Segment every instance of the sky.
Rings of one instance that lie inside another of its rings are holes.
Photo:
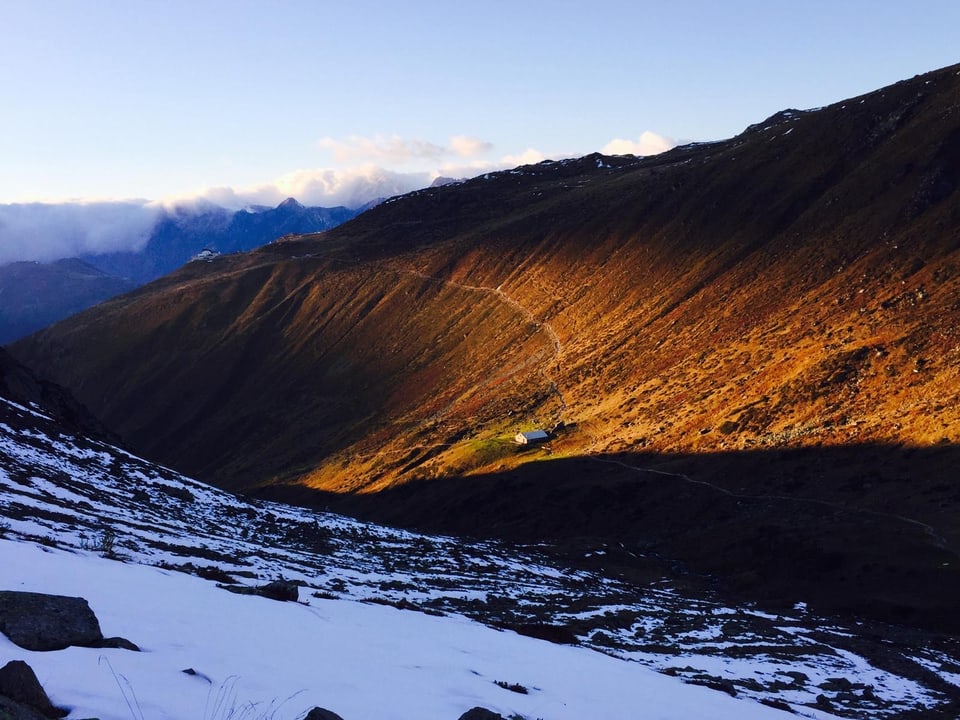
[[[439,175],[462,177],[521,164],[594,152],[652,154],[678,143],[726,138],[782,109],[818,107],[959,61],[960,4],[953,0],[867,0],[784,2],[765,0],[590,0],[489,0],[483,3],[291,0],[270,2],[243,0],[0,0],[0,52],[5,100],[0,117],[0,205],[130,200],[157,204],[205,198],[224,205],[275,204],[290,196],[310,205],[362,204],[374,195],[423,187]],[[13,230],[4,231],[0,212],[0,243],[12,243]]]

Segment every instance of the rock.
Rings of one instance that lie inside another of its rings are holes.
[[[460,716],[459,720],[504,720],[502,715],[481,707],[475,707]]]
[[[3,720],[47,720],[46,716],[35,710],[25,705],[16,702],[0,694],[0,717]]]
[[[501,626],[506,629],[510,629],[521,635],[544,640],[559,644],[564,644],[577,645],[579,641],[575,634],[567,627],[560,625],[554,625],[543,623],[508,623]]]
[[[59,718],[64,716],[69,712],[54,706],[51,702],[32,669],[25,661],[13,660],[0,669],[0,694],[20,705],[26,706],[49,718]],[[4,717],[1,710],[0,717]]]
[[[96,647],[101,648],[108,648],[123,649],[136,652],[140,652],[140,648],[136,644],[122,637],[113,637],[109,638],[105,638],[94,646]]]
[[[0,631],[18,646],[30,650],[45,651],[62,649],[72,645],[81,646],[95,646],[104,639],[97,619],[86,600],[82,598],[13,591],[0,591]]]
[[[319,707],[315,707],[309,711],[303,720],[343,720],[343,718],[337,714],[329,710]]]
[[[219,587],[238,594],[252,595],[256,595],[279,601],[298,601],[299,597],[299,587],[295,582],[284,580],[276,580],[261,586],[251,587],[236,585],[218,584]]]
[[[181,672],[187,675],[199,678],[203,680],[212,685],[212,680],[206,674],[199,672],[191,667],[182,670]]]
[[[257,588],[257,594],[272,599],[282,601],[298,601],[299,595],[299,588],[294,582],[283,580],[277,580]]]

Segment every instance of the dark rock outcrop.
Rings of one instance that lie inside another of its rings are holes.
[[[296,602],[299,598],[299,586],[294,582],[282,579],[273,581],[261,586],[253,587],[221,584],[217,586],[238,594],[252,595],[256,595],[275,600]]]
[[[304,720],[343,720],[343,718],[337,714],[329,710],[319,707],[315,707],[309,711]]]
[[[559,625],[554,625],[543,623],[504,623],[501,628],[512,630],[518,634],[559,644],[577,645],[579,641],[575,633],[567,627]]]
[[[130,651],[139,652],[140,648],[134,643],[122,637],[112,637],[106,638],[95,644],[95,647],[104,648],[124,649]]]
[[[0,591],[0,631],[16,644],[24,649],[41,651],[58,650],[71,646],[95,646],[104,640],[97,618],[86,601],[82,598],[13,591]]]
[[[84,598],[15,591],[0,591],[0,631],[16,644],[24,649],[40,651],[60,650],[70,646],[125,649],[139,652],[138,646],[123,637],[104,638],[97,617]]]
[[[0,717],[4,720],[47,720],[46,716],[30,707],[14,701],[0,694]]]
[[[31,667],[25,661],[15,660],[9,662],[0,669],[0,695],[16,704],[37,712],[48,718],[59,718],[65,716],[68,712],[53,705]],[[6,718],[7,713],[17,718],[15,713],[0,703],[0,717]],[[22,716],[29,718],[30,712]]]
[[[460,716],[459,720],[504,720],[502,715],[481,707],[475,707]]]
[[[299,597],[299,588],[294,582],[283,580],[277,580],[256,588],[258,594],[267,598],[282,601],[291,601],[296,602]]]

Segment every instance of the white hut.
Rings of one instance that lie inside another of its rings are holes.
[[[534,431],[518,432],[515,436],[514,441],[518,444],[533,444],[547,441],[549,439],[549,435],[546,431],[540,430],[532,430]]]

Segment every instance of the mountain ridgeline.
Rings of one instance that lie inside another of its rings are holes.
[[[355,216],[359,211],[340,206],[331,208],[304,206],[291,197],[274,208],[263,207],[234,211],[212,204],[195,208],[174,208],[163,213],[143,250],[83,256],[85,261],[110,275],[126,278],[140,286],[178,268],[204,249],[225,253],[249,251],[284,235],[329,229]]]
[[[527,166],[393,199],[326,233],[288,238],[247,254],[196,263],[12,345],[14,355],[70,390],[140,454],[226,488],[342,507],[360,514],[433,529],[618,546],[605,562],[629,574],[640,556],[665,558],[691,572],[712,574],[724,588],[773,603],[804,600],[824,607],[935,627],[952,627],[960,592],[960,489],[953,482],[960,428],[960,66],[953,66],[814,111],[783,111],[728,140],[684,146],[649,158],[591,156]],[[517,430],[552,429],[549,445],[521,448],[508,441]]]

